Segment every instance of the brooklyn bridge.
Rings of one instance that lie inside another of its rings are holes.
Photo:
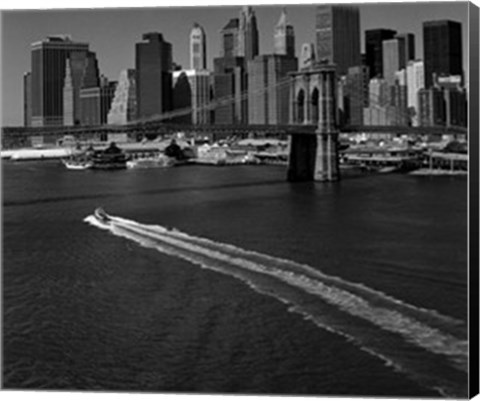
[[[335,67],[331,65],[319,65],[309,70],[292,73],[288,77],[280,82],[276,86],[288,86],[290,99],[289,124],[266,124],[262,125],[248,124],[183,124],[181,117],[193,113],[191,107],[165,113],[144,119],[135,120],[123,125],[23,127],[3,127],[2,132],[2,148],[6,149],[31,145],[31,137],[48,138],[48,142],[53,143],[68,134],[79,141],[108,138],[108,134],[122,133],[127,135],[130,140],[139,141],[149,138],[172,135],[179,132],[187,134],[207,134],[214,139],[234,136],[246,137],[252,134],[259,137],[272,137],[289,138],[289,152],[287,174],[289,180],[335,181],[339,179],[339,168],[338,137],[340,133],[351,134],[361,133],[374,134],[403,134],[436,136],[449,135],[453,137],[466,137],[468,128],[451,125],[414,127],[406,125],[373,125],[355,126],[339,123],[337,104],[337,92]],[[219,106],[230,104],[239,100],[232,97],[227,97],[202,106],[208,110],[213,110]],[[257,92],[262,93],[272,88],[259,88]],[[370,107],[375,107],[375,99],[370,98]],[[244,93],[242,98],[248,101],[249,93]]]

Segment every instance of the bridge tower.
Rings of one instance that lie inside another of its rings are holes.
[[[335,65],[318,64],[307,69],[296,72],[290,73],[292,77],[290,91],[291,102],[290,113],[290,125],[299,125],[299,133],[290,135],[289,162],[287,175],[288,181],[305,181],[309,180],[322,181],[336,181],[340,178],[338,163],[338,131],[336,117],[336,88]],[[314,125],[318,128],[313,133],[302,133],[300,126]]]

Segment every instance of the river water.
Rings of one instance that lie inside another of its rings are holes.
[[[467,397],[467,182],[465,178],[377,175],[347,179],[335,184],[285,182],[285,169],[278,166],[240,166],[223,168],[191,166],[166,169],[70,172],[55,162],[3,163],[3,275],[4,387],[14,389],[50,389],[263,394],[288,394]],[[114,218],[110,224],[100,224],[91,214],[100,205]]]

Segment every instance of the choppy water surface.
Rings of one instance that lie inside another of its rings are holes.
[[[423,178],[398,175],[364,177],[335,184],[306,183],[288,184],[282,167],[180,168],[114,172],[70,172],[53,163],[3,164],[4,368],[4,386],[10,388],[88,389],[303,394],[422,396],[466,396],[467,360],[466,180],[461,178]],[[103,225],[92,217],[94,208],[101,205],[112,215],[112,222]]]

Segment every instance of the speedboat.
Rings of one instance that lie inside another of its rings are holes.
[[[95,208],[94,214],[95,218],[100,221],[100,222],[105,224],[111,222],[111,219],[105,211],[101,208],[97,208],[96,210]]]
[[[72,170],[84,170],[89,169],[93,167],[93,162],[88,160],[62,160],[67,169]]]

